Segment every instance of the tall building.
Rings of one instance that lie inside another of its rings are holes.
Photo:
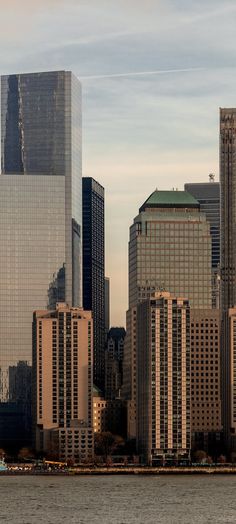
[[[114,399],[120,396],[123,379],[123,365],[124,343],[126,333],[124,328],[118,327],[112,327],[109,331],[106,344],[105,361],[105,395],[106,399]]]
[[[122,396],[126,401],[127,417],[127,435],[128,439],[133,440],[136,438],[136,404],[137,382],[137,366],[136,362],[137,340],[136,335],[137,307],[131,307],[126,314],[126,334],[124,347],[123,368],[123,373]]]
[[[105,277],[105,337],[106,339],[110,328],[110,279],[107,277]]]
[[[191,194],[200,204],[200,211],[206,214],[206,217],[210,224],[210,229],[212,244],[212,308],[219,308],[219,277],[220,255],[220,184],[213,179],[211,182],[205,183],[189,183],[185,184],[185,190]]]
[[[81,84],[69,71],[10,75],[1,77],[1,157],[2,173],[0,177],[0,330],[0,364],[1,370],[0,401],[7,404],[12,398],[12,382],[9,371],[16,368],[20,365],[31,366],[32,344],[32,315],[34,310],[39,309],[54,308],[57,301],[65,301],[74,307],[82,304],[82,259],[81,236],[82,212],[81,163]],[[29,402],[22,401],[28,382],[28,370],[23,381],[19,382],[25,391],[14,396],[14,402],[19,405],[19,411],[25,413],[25,439],[30,438]]]
[[[166,292],[158,292],[137,306],[137,376],[138,380],[137,397],[137,437],[138,451],[146,463],[153,465],[171,460],[189,460],[191,442],[190,421],[190,310],[188,300],[172,296]]]
[[[221,452],[222,436],[221,411],[220,370],[220,314],[219,310],[213,309],[207,310],[192,310],[190,315],[191,323],[191,420],[192,442],[193,448],[198,449],[203,449],[211,455],[215,457],[219,456]]]
[[[61,459],[87,460],[93,451],[92,426],[92,390],[93,386],[92,371],[93,347],[93,325],[91,313],[79,308],[72,308],[62,303],[57,305],[56,310],[35,311],[34,315],[33,330],[33,419],[35,434],[36,449],[41,452],[57,451]]]
[[[137,350],[136,337],[137,324],[136,315],[136,309],[138,304],[149,297],[155,291],[167,291],[178,297],[188,297],[191,309],[210,309],[212,304],[211,263],[211,245],[210,226],[204,214],[200,212],[200,203],[188,193],[183,191],[159,191],[155,190],[141,207],[138,214],[130,228],[129,255],[129,310],[127,314],[127,331],[124,355],[124,376],[123,393],[128,402],[132,423],[128,421],[128,431],[131,430],[130,437],[134,438],[135,428],[135,407],[137,374],[135,354]]]
[[[94,325],[94,382],[100,389],[104,390],[105,382],[105,286],[104,263],[104,188],[96,181],[92,178],[86,177],[82,179],[83,189],[83,307],[88,310],[92,310]]]
[[[228,413],[232,413],[233,406],[236,395],[232,370],[232,363],[236,357],[235,347],[231,342],[229,317],[236,304],[236,249],[235,245],[236,231],[236,140],[236,108],[224,108],[220,110],[220,183],[221,205],[221,260],[220,264],[221,268],[221,300],[222,322],[222,419],[225,438],[225,442],[229,450],[236,450],[236,436],[234,426],[231,425],[232,420]]]
[[[227,357],[227,366],[228,376],[230,377],[230,381],[227,385],[223,382],[224,392],[223,398],[224,404],[223,403],[224,412],[224,419],[223,419],[225,426],[224,425],[226,440],[229,449],[233,452],[235,458],[236,444],[235,446],[236,432],[236,367],[235,363],[236,347],[236,307],[228,309],[228,319],[224,318],[224,322],[226,323],[225,329],[227,329],[228,352]]]
[[[156,290],[166,290],[178,296],[185,296],[189,299],[191,308],[211,308],[211,246],[210,227],[205,215],[200,212],[200,205],[189,193],[182,191],[154,191],[141,207],[130,229],[129,254],[129,307],[135,306],[152,292]]]

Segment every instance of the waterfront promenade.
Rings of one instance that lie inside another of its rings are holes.
[[[77,467],[62,469],[38,469],[34,468],[22,469],[9,468],[5,471],[0,471],[0,476],[25,475],[44,475],[63,476],[78,475],[82,476],[91,475],[148,475],[177,475],[214,474],[236,474],[236,465],[224,465],[220,466],[204,465],[200,466],[185,466],[177,467],[173,466],[165,467],[112,467]]]

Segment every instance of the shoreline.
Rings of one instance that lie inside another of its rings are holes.
[[[41,470],[27,470],[23,471],[19,470],[12,470],[0,471],[0,476],[4,477],[7,476],[72,476],[117,475],[179,475],[220,474],[228,474],[232,475],[236,474],[236,466],[218,467],[214,466],[180,467],[176,467],[171,467],[117,467],[107,467],[91,468],[87,467],[83,468],[77,468],[66,470],[57,470],[53,471]]]

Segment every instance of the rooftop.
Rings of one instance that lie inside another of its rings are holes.
[[[180,191],[176,190],[164,191],[155,190],[148,198],[143,204],[140,208],[140,212],[145,210],[147,208],[161,208],[165,207],[170,208],[170,207],[187,208],[199,208],[199,203],[191,194],[186,191]]]

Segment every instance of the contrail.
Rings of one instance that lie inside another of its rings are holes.
[[[133,76],[157,75],[168,74],[176,73],[189,72],[198,71],[202,71],[205,69],[203,68],[184,68],[183,69],[179,69],[157,70],[152,71],[132,72],[122,73],[110,74],[100,75],[82,76],[78,77],[82,80],[107,79],[105,78],[117,78]]]

